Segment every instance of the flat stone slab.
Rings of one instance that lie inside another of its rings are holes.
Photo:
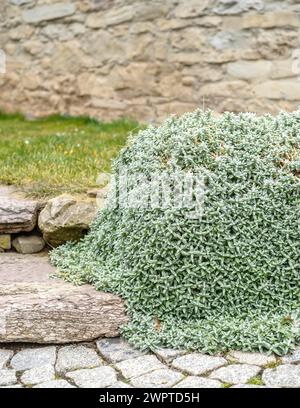
[[[90,368],[94,368],[103,364],[101,360],[94,349],[85,346],[79,345],[71,345],[63,347],[59,350],[57,354],[56,371],[61,374],[62,374],[68,371],[73,371],[79,369]]]
[[[173,367],[189,374],[195,375],[199,375],[207,373],[207,372],[218,368],[228,363],[223,357],[218,357],[206,355],[198,353],[191,353],[175,359],[172,363]]]
[[[261,368],[257,366],[253,365],[243,364],[233,364],[228,366],[220,368],[215,371],[211,373],[210,378],[220,380],[224,382],[224,383],[235,384],[245,383],[255,376],[260,372]]]
[[[141,351],[134,348],[122,339],[120,338],[115,338],[113,339],[102,339],[96,342],[99,351],[108,361],[112,363],[116,363],[121,361],[126,360],[144,355],[145,353]]]
[[[17,379],[15,370],[9,369],[1,369],[0,372],[0,386],[9,386],[17,383]]]
[[[159,369],[143,375],[137,378],[133,378],[131,382],[134,387],[139,388],[168,388],[173,386],[185,377],[182,374],[173,370],[166,368],[163,369]]]
[[[277,388],[300,388],[300,365],[285,364],[273,369],[266,369],[262,375],[262,379],[268,387]]]
[[[276,363],[276,359],[275,356],[271,355],[267,355],[262,353],[246,352],[236,351],[231,351],[227,356],[227,357],[230,361],[247,364],[260,366],[264,366],[270,364]]]
[[[49,275],[56,272],[49,262],[47,253],[45,252],[39,254],[31,255],[12,253],[8,252],[0,255],[0,283],[2,284],[27,283],[45,283],[49,282]]]
[[[56,358],[56,347],[52,346],[47,346],[45,347],[24,349],[16,353],[12,359],[10,364],[12,368],[18,371],[30,370],[34,368],[43,367],[46,365],[49,365],[53,366],[55,362]]]
[[[76,385],[81,388],[104,388],[109,386],[117,382],[117,376],[115,371],[112,367],[104,366],[100,367],[91,369],[84,369],[71,372],[66,374],[66,378],[73,380]]]
[[[47,21],[56,19],[72,15],[75,12],[76,8],[75,4],[69,3],[58,2],[55,4],[48,4],[35,7],[31,9],[25,10],[22,15],[23,19],[26,23],[33,24],[39,23],[43,21]]]
[[[40,207],[40,203],[37,201],[27,199],[12,187],[6,187],[0,186],[0,233],[3,234],[18,233],[23,231],[28,232],[33,230],[37,222],[38,211]]]
[[[132,378],[136,377],[141,376],[157,369],[162,369],[166,367],[154,356],[152,355],[141,356],[133,359],[126,360],[116,364],[116,368],[120,371],[124,377],[128,378]]]
[[[3,253],[0,258],[0,342],[65,343],[88,341],[103,337],[114,337],[118,335],[120,326],[128,322],[125,312],[124,303],[118,296],[97,291],[91,285],[76,286],[58,279],[50,279],[48,275],[57,272],[49,263],[48,257],[44,255],[17,255],[13,253]]]
[[[25,385],[29,385],[29,386],[37,384],[55,380],[55,373],[53,365],[50,364],[42,366],[33,368],[24,372],[21,377],[21,382]]]

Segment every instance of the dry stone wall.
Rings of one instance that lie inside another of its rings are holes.
[[[298,107],[300,99],[300,35],[300,0],[79,0],[0,0],[0,48],[6,53],[6,74],[0,74],[0,108],[9,111],[21,111],[29,115],[44,115],[56,112],[72,114],[86,114],[106,120],[123,116],[131,117],[144,121],[160,120],[172,113],[180,113],[202,106],[220,111],[229,110],[236,111],[277,112],[283,109],[290,111]]]

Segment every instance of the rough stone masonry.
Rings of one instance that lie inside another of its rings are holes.
[[[99,0],[9,0],[0,2],[0,48],[6,52],[7,72],[0,75],[0,108],[9,111],[20,111],[29,115],[43,115],[58,112],[76,115],[84,114],[107,119],[128,116],[144,121],[160,120],[172,113],[183,113],[200,105],[220,112],[225,110],[267,112],[275,113],[283,109],[290,111],[298,107],[300,99],[300,65],[297,60],[300,54],[300,0],[291,0]]]

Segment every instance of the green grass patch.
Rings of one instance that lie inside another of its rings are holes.
[[[281,363],[278,359],[277,361],[269,363],[264,366],[264,368],[267,368],[272,369],[278,367]]]
[[[221,388],[229,388],[234,384],[229,383],[222,383]]]
[[[140,127],[137,122],[125,119],[105,123],[86,117],[67,117],[55,115],[43,119],[29,120],[18,114],[4,114],[0,112],[0,184],[14,185],[21,186],[28,194],[36,196],[50,196],[65,192],[82,192],[89,188],[97,186],[96,181],[98,174],[102,172],[110,172],[111,166],[111,161],[125,144],[129,133],[137,131]]]
[[[250,379],[247,383],[247,384],[254,385],[264,385],[264,383],[261,376],[259,375],[257,376],[256,376]]]

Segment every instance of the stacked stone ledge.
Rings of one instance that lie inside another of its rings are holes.
[[[87,195],[73,196],[66,194],[50,199],[46,202],[42,201],[29,199],[15,188],[11,187],[0,186],[0,252],[14,250],[19,253],[26,254],[38,253],[44,249],[46,245],[53,247],[60,245],[70,240],[79,240],[87,231],[94,218],[99,207],[103,206],[104,199],[96,200],[97,191],[89,191]]]

